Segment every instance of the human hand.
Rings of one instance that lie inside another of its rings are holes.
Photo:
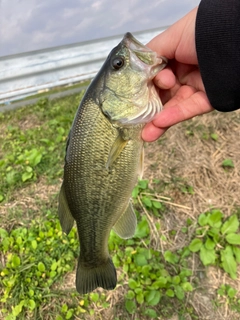
[[[171,126],[185,120],[190,119],[198,115],[212,111],[213,109],[207,97],[199,69],[195,44],[195,27],[197,8],[195,8],[184,17],[149,42],[147,46],[161,55],[169,59],[167,68],[159,72],[154,81],[155,85],[159,88],[159,94],[164,105],[163,109],[157,117],[150,123],[145,126],[142,133],[143,140],[148,141],[153,141],[157,139]]]

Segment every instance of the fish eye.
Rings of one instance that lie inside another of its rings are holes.
[[[112,63],[112,67],[116,70],[117,70],[123,67],[124,63],[124,59],[121,57],[117,57],[113,59],[111,63]]]

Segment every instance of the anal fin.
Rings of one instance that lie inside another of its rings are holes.
[[[58,213],[60,222],[63,232],[65,232],[67,235],[71,230],[72,228],[74,223],[74,219],[69,208],[63,184],[62,184],[59,196],[59,198]]]
[[[114,232],[120,237],[124,239],[127,239],[133,237],[137,224],[136,214],[135,213],[131,203],[130,201],[129,204],[127,208],[123,214],[120,217],[115,224],[113,228]]]

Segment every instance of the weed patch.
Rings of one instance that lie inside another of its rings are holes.
[[[206,117],[170,129],[162,139],[146,148],[146,179],[139,181],[132,195],[138,221],[136,233],[132,239],[122,240],[112,231],[109,240],[109,252],[117,269],[118,283],[114,291],[106,291],[100,288],[89,294],[81,296],[75,291],[75,270],[79,253],[79,244],[75,226],[68,236],[62,234],[57,215],[57,194],[61,183],[67,135],[82,94],[58,100],[41,99],[36,105],[0,115],[0,177],[0,318],[5,320],[24,319],[64,320],[69,319],[140,319],[185,320],[240,319],[238,270],[239,258],[239,172],[238,140],[233,138],[239,130],[240,117],[237,113],[232,119],[213,112],[211,121]]]

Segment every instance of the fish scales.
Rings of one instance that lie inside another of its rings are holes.
[[[133,143],[128,143],[111,169],[106,169],[106,165],[111,148],[118,135],[118,130],[112,126],[93,100],[87,99],[75,120],[71,134],[74,138],[70,139],[68,148],[73,149],[69,156],[68,154],[64,170],[64,183],[66,195],[68,199],[69,208],[77,224],[80,243],[80,250],[81,254],[79,262],[83,262],[84,267],[87,269],[107,264],[109,260],[108,245],[108,239],[110,231],[123,211],[124,213],[129,201],[129,195],[137,181],[138,172],[140,164],[140,157],[143,142],[140,138],[139,127],[137,130],[138,140]],[[109,286],[110,289],[115,286],[115,282]],[[137,157],[132,158],[133,152]],[[81,179],[79,182],[79,175],[81,175]]]
[[[65,161],[63,181],[59,197],[59,217],[63,231],[69,234],[75,219],[77,226],[80,244],[80,256],[78,262],[76,281],[76,288],[79,293],[87,293],[98,287],[113,289],[117,283],[116,271],[108,252],[108,240],[111,229],[124,239],[133,236],[136,225],[136,217],[131,205],[131,193],[142,170],[143,163],[141,131],[143,126],[153,115],[149,116],[149,112],[155,115],[161,107],[161,102],[155,89],[149,81],[167,62],[161,58],[157,58],[155,53],[138,42],[131,34],[127,34],[119,45],[113,50],[100,71],[89,87],[84,96],[75,117],[68,139]],[[148,69],[141,72],[140,64],[143,64],[144,59],[149,59],[146,64]],[[151,74],[152,66],[156,67],[158,61],[159,67]],[[123,90],[127,81],[128,85],[125,91]],[[131,51],[135,52],[136,57],[131,55]],[[147,84],[150,88],[148,91]]]

